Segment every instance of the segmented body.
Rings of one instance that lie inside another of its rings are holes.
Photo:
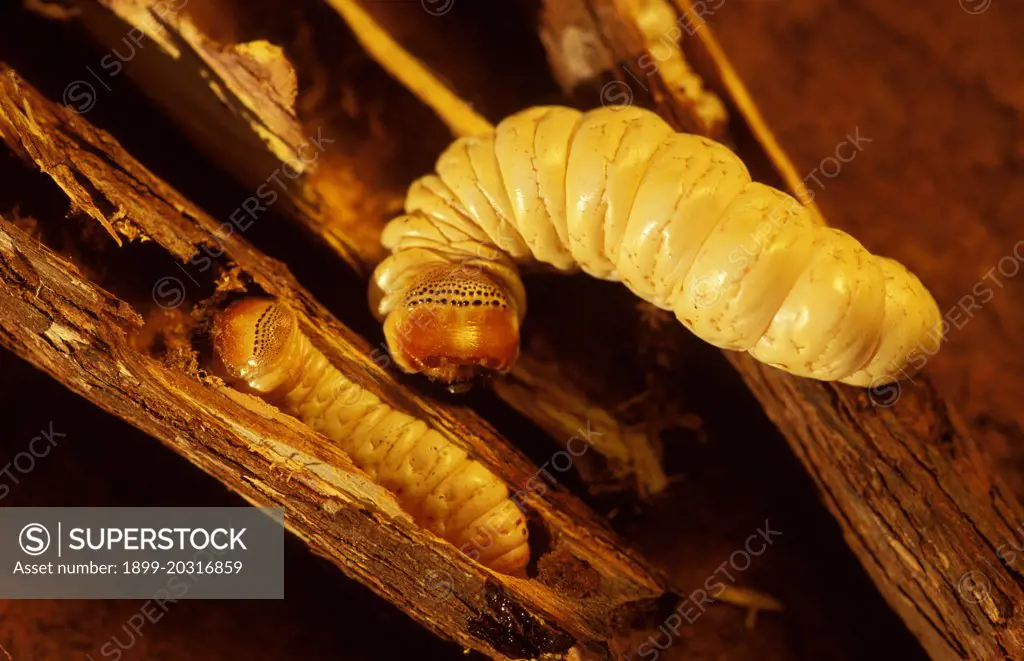
[[[894,260],[872,255],[848,234],[816,224],[808,210],[787,194],[751,180],[745,165],[728,148],[702,137],[677,133],[655,114],[638,108],[604,108],[584,113],[561,107],[534,107],[507,118],[491,134],[458,139],[439,157],[435,173],[413,182],[406,199],[405,214],[388,223],[381,240],[392,254],[377,268],[372,302],[382,318],[407,305],[409,292],[437,265],[456,264],[477,268],[504,287],[521,317],[525,312],[525,299],[518,268],[538,263],[560,271],[580,270],[602,279],[620,281],[646,301],[671,312],[700,338],[722,348],[745,351],[759,360],[798,375],[864,386],[881,384],[905,375],[913,350],[935,351],[941,339],[941,317],[933,298],[916,277]]]
[[[214,326],[215,351],[228,374],[268,401],[337,443],[370,478],[396,495],[403,508],[422,526],[455,545],[484,565],[507,574],[521,574],[530,558],[525,517],[510,497],[506,485],[484,467],[421,420],[394,409],[338,371],[299,329],[292,313],[281,305],[264,299],[244,299],[219,315]]]

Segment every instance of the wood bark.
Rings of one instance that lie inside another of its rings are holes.
[[[743,354],[726,353],[821,490],[824,502],[842,526],[846,539],[883,595],[934,659],[1024,659],[1024,619],[1018,606],[1024,602],[1024,574],[1002,554],[1024,518],[1024,511],[950,405],[937,394],[926,373],[895,385],[871,391],[797,378],[763,365]],[[675,0],[680,16],[697,30],[683,35],[682,48],[714,91],[726,99],[737,122],[737,145],[756,178],[766,182],[782,181],[796,191],[803,182],[773,139],[710,31],[688,0]],[[545,44],[564,44],[566,31],[583,32],[613,69],[633,67],[645,50],[638,28],[621,19],[635,11],[635,4],[625,0],[614,2],[615,10],[592,0],[544,3],[540,22]],[[644,99],[680,130],[688,108],[668,92],[673,83],[658,72],[636,71],[650,81],[652,94]],[[567,70],[566,52],[549,46],[548,52],[556,69]],[[562,76],[568,86],[591,82]]]
[[[527,489],[526,507],[551,548],[543,548],[537,536],[538,576],[527,581],[489,573],[453,547],[418,528],[389,494],[376,486],[327,440],[261,401],[228,388],[203,372],[160,360],[137,348],[150,300],[125,300],[93,284],[81,267],[40,244],[8,220],[0,223],[0,342],[87,399],[150,434],[257,505],[284,507],[287,525],[304,543],[438,634],[496,658],[568,658],[569,654],[597,658],[626,655],[625,641],[644,629],[644,615],[676,602],[664,578],[627,547],[582,503],[544,478],[535,467],[468,410],[423,401],[399,385],[369,358],[367,345],[328,313],[298,285],[284,266],[267,258],[238,236],[218,233],[219,224],[141,166],[112,139],[66,108],[46,100],[9,70],[0,68],[0,140],[27,164],[40,169],[63,192],[84,228],[63,227],[71,234],[85,234],[94,222],[110,229],[128,246],[157,244],[172,259],[185,264],[202,245],[223,251],[208,277],[219,292],[194,304],[194,314],[200,316],[230,293],[259,291],[274,296],[298,312],[303,330],[335,365],[394,406],[422,418],[472,454],[510,485]],[[126,260],[125,253],[108,241],[103,255],[108,264]],[[48,218],[48,227],[76,221]]]

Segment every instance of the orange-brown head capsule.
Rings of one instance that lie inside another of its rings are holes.
[[[515,305],[503,288],[481,269],[455,264],[434,267],[425,271],[409,289],[401,304],[388,315],[383,328],[391,352],[399,366],[407,372],[421,372],[431,378],[454,384],[469,381],[486,372],[506,373],[517,360],[519,349],[519,318]]]
[[[297,325],[294,313],[270,298],[247,298],[236,302],[217,315],[212,331],[215,356],[222,367],[226,378],[236,384],[243,383],[258,393],[269,393],[289,384],[296,374],[300,361],[301,344],[297,339]]]

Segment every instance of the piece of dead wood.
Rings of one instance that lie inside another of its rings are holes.
[[[492,128],[489,122],[467,104],[442,82],[425,66],[395,40],[354,0],[324,0],[342,16],[356,38],[365,50],[392,75],[396,78],[418,98],[428,103],[455,136],[468,136],[488,133]]]
[[[157,47],[140,48],[126,69],[142,90],[160,104],[201,150],[245,185],[255,190],[283,163],[304,174],[282,194],[281,210],[321,239],[364,276],[382,256],[378,235],[385,221],[401,207],[397,184],[383,185],[375,171],[389,168],[378,153],[390,138],[379,134],[373,147],[361,148],[367,136],[343,129],[345,122],[331,121],[323,132],[335,144],[316,163],[306,164],[296,154],[321,127],[304,131],[293,104],[294,67],[281,49],[264,41],[222,44],[207,36],[197,23],[220,34],[238,32],[230,4],[214,2],[203,6],[201,16],[191,16],[187,5],[179,13],[160,9],[159,1],[103,0],[78,4],[80,19],[90,33],[108,48],[117,47],[133,29],[143,32]],[[592,454],[581,477],[599,479],[594,490],[635,489],[643,498],[659,494],[668,483],[659,459],[659,438],[645,427],[628,425],[556,370],[538,371],[544,361],[532,357],[526,346],[523,361],[494,392],[563,445],[591,420],[602,420],[602,443],[593,449],[604,458],[602,467]],[[387,70],[401,73],[400,81],[432,106],[457,136],[486,130],[491,125],[386,34],[360,6],[348,0],[327,0],[349,23],[354,33]],[[359,115],[370,112],[362,106],[353,112]],[[284,81],[284,91],[274,81]],[[550,414],[557,407],[563,414]]]
[[[602,77],[612,75],[601,87],[597,101],[603,104],[628,105],[633,103],[635,94],[646,92],[672,99],[677,122],[689,132],[721,140],[727,129],[728,115],[720,97],[707,87],[679,46],[680,40],[688,38],[694,25],[678,20],[668,0],[617,0],[600,6],[574,1],[543,3],[541,25],[561,25],[561,30],[542,30],[539,36],[547,51],[552,72],[566,93]],[[607,29],[614,30],[613,43],[629,43],[633,56],[628,59],[617,58],[607,45],[595,40],[602,35],[589,28],[592,22],[600,19],[598,14],[605,17],[604,24]],[[661,71],[660,86],[651,91],[649,83],[653,71]]]
[[[625,642],[659,621],[678,601],[664,577],[620,541],[595,514],[557,485],[542,481],[538,469],[465,408],[439,406],[403,388],[371,360],[365,343],[333,318],[300,287],[284,266],[264,256],[237,235],[223,235],[217,222],[141,166],[110,137],[67,109],[45,99],[10,71],[0,66],[0,138],[7,148],[63,191],[79,220],[47,217],[42,225],[71,234],[86,230],[97,213],[126,241],[123,249],[109,241],[102,261],[113,264],[127,259],[125,251],[159,247],[171,263],[188,264],[197,253],[216,256],[204,277],[215,294],[187,302],[200,317],[240,290],[270,294],[296,311],[303,331],[332,363],[393,406],[425,420],[515,488],[526,488],[528,516],[540,534],[534,537],[539,568],[534,579],[515,579],[487,571],[450,545],[419,528],[388,493],[375,485],[325,438],[258,399],[237,392],[196,370],[161,360],[137,348],[147,314],[156,308],[145,285],[141,297],[124,300],[92,283],[81,269],[3,219],[0,229],[0,343],[84,397],[153,436],[255,504],[283,507],[287,526],[311,548],[439,635],[497,658],[619,658],[631,653]],[[762,596],[755,608],[777,609],[778,604]]]
[[[592,492],[617,491],[627,485],[644,499],[664,491],[669,482],[651,438],[640,425],[626,425],[600,408],[581,410],[578,403],[587,401],[571,384],[568,379],[558,379],[557,365],[537,363],[530,355],[523,355],[513,369],[513,378],[496,379],[492,388],[513,408],[529,416],[538,425],[555,438],[566,429],[576,429],[574,437],[587,443],[599,454],[600,459],[588,453],[576,459],[575,467]]]
[[[849,544],[881,592],[934,659],[1024,659],[1024,620],[1018,606],[1024,602],[1024,574],[999,553],[1024,519],[1024,512],[950,406],[940,398],[925,375],[874,392],[793,377],[735,352],[725,352],[820,488],[826,505],[840,523]],[[802,197],[804,182],[772,136],[742,84],[695,7],[687,0],[675,0],[681,21],[699,26],[681,46],[700,74],[730,105],[734,115],[744,120],[732,126],[740,152],[757,179],[784,182],[793,193]],[[560,43],[566,31],[584,31],[605,53],[605,60],[632,68],[645,49],[635,30],[628,30],[629,0],[616,0],[617,12],[593,0],[558,2],[543,2],[540,29],[548,35],[544,43]],[[661,70],[649,78],[654,94],[642,98],[679,129],[686,125],[676,118],[688,110],[672,96],[657,92],[672,85]],[[563,54],[549,49],[556,68]],[[576,6],[578,11],[567,15],[566,6]]]

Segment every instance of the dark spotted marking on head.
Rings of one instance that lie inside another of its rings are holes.
[[[472,307],[489,306],[505,309],[509,308],[509,298],[505,291],[484,274],[474,269],[463,269],[448,267],[440,267],[427,274],[405,295],[404,302],[409,307],[428,304],[455,307]]]
[[[280,351],[281,346],[287,338],[281,337],[279,321],[281,316],[280,305],[274,304],[268,306],[259,316],[254,325],[254,344],[253,351],[255,360],[260,361],[265,357],[265,352],[275,352]]]

